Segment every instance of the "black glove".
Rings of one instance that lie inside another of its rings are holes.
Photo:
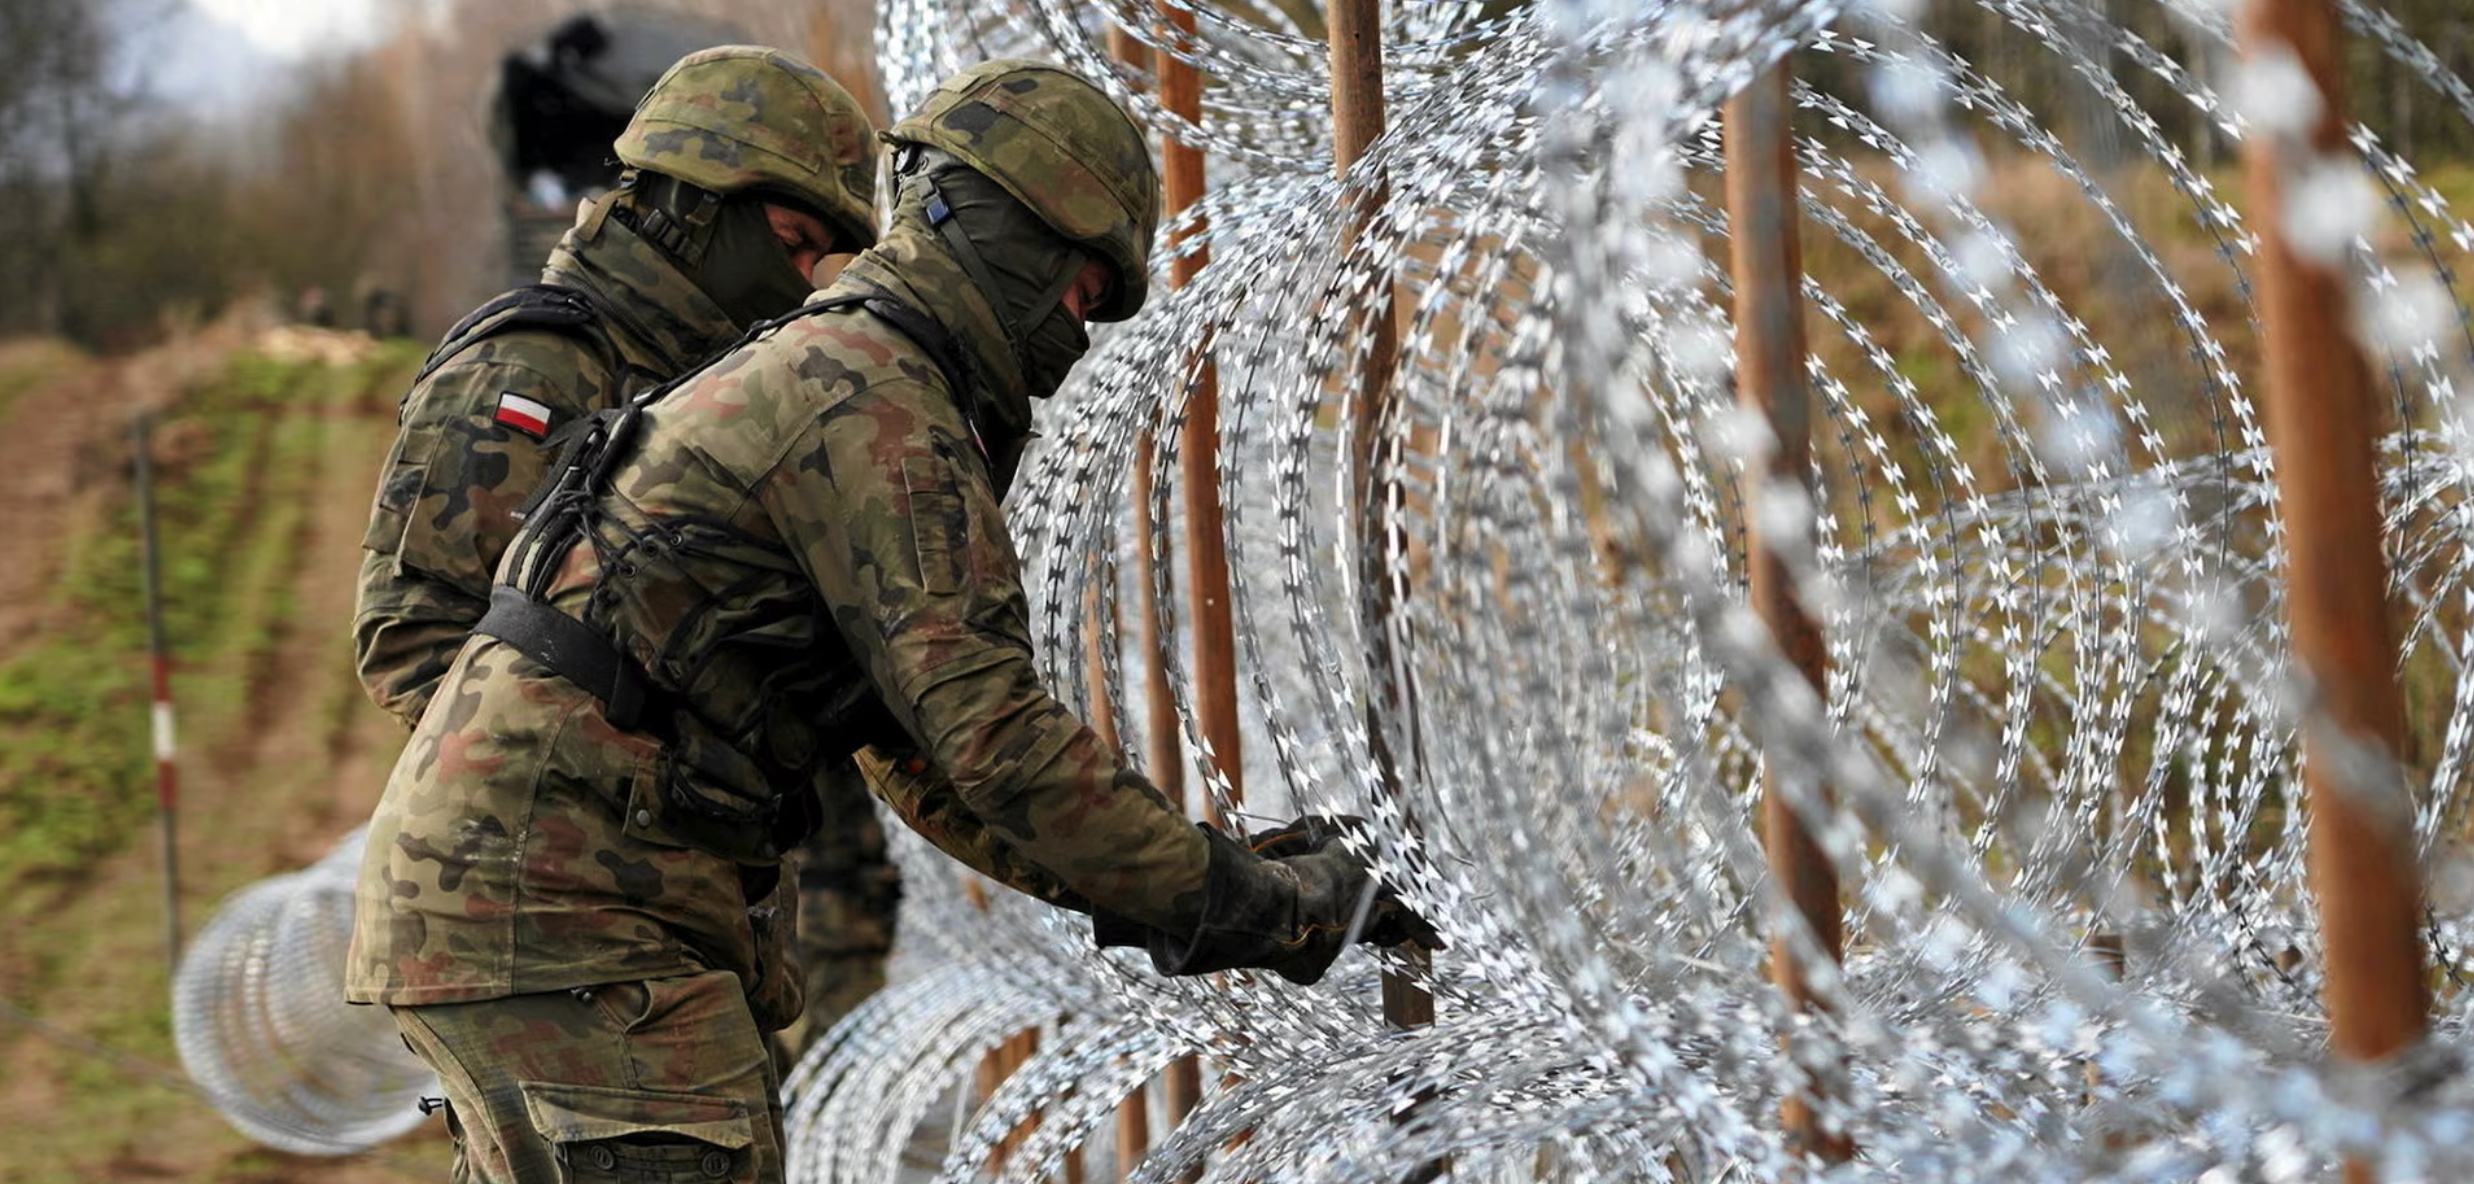
[[[1280,827],[1251,834],[1245,843],[1255,854],[1271,859],[1314,854],[1345,828],[1363,827],[1363,820],[1354,816],[1305,815]],[[1155,932],[1145,924],[1106,910],[1094,909],[1091,915],[1093,939],[1098,949],[1150,947]],[[1396,940],[1377,944],[1398,944]],[[1370,915],[1369,930],[1374,926]]]
[[[1148,947],[1153,930],[1142,923],[1112,912],[1095,908],[1091,914],[1093,938],[1099,949]]]
[[[1184,938],[1152,930],[1147,944],[1156,970],[1167,975],[1194,975],[1239,968],[1267,968],[1298,984],[1317,983],[1340,953],[1359,906],[1374,882],[1369,869],[1335,840],[1336,830],[1318,838],[1301,837],[1280,849],[1311,848],[1275,859],[1265,859],[1211,828],[1204,827],[1211,848],[1203,911],[1196,933]],[[1415,939],[1441,949],[1433,927],[1378,886],[1359,939],[1388,945]]]
[[[1257,854],[1274,860],[1321,852],[1345,833],[1362,832],[1367,825],[1361,817],[1350,815],[1304,815],[1278,828],[1253,833],[1248,839],[1248,846]],[[1395,892],[1387,885],[1379,888],[1375,902],[1370,906],[1359,941],[1388,948],[1410,942],[1434,951],[1448,948],[1430,922],[1400,902]]]
[[[1357,816],[1305,815],[1283,826],[1251,834],[1244,845],[1258,858],[1248,859],[1237,843],[1206,825],[1211,854],[1201,932],[1188,942],[1106,910],[1092,911],[1092,933],[1098,948],[1146,947],[1160,973],[1186,976],[1242,967],[1272,968],[1301,985],[1318,981],[1339,952],[1370,875],[1361,863],[1336,842],[1344,832],[1366,826]],[[1389,887],[1378,887],[1359,934],[1359,942],[1390,947],[1412,942],[1432,951],[1448,948],[1431,923],[1401,902]]]
[[[1362,818],[1349,815],[1304,815],[1277,828],[1255,832],[1247,838],[1246,844],[1253,852],[1266,858],[1277,859],[1317,852],[1345,831],[1362,831],[1366,824]]]

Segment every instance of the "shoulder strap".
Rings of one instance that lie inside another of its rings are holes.
[[[473,311],[450,329],[412,381],[416,386],[473,344],[512,329],[545,329],[590,341],[608,361],[615,354],[601,325],[603,314],[595,299],[579,289],[537,282],[504,292]]]
[[[623,456],[642,410],[759,337],[796,320],[855,307],[875,315],[915,342],[938,368],[958,409],[984,452],[976,421],[969,408],[972,375],[967,359],[949,333],[938,322],[889,295],[878,293],[848,293],[820,300],[751,326],[739,339],[667,381],[638,394],[617,408],[606,409],[568,426],[564,446],[548,475],[513,515],[520,521],[529,521],[542,506],[561,495],[597,496],[612,465]],[[573,292],[548,285],[534,285],[509,293],[474,313],[458,330],[488,318],[494,307],[532,291]],[[460,347],[452,332],[440,352]],[[439,364],[437,354],[423,373]]]
[[[934,319],[886,292],[848,293],[819,301],[751,330],[750,336],[791,320],[855,306],[879,318],[916,344],[937,368],[947,384],[950,397],[972,434],[974,443],[986,457],[987,448],[970,406],[976,375],[968,357],[948,331]]]
[[[963,416],[976,437],[979,430],[968,406],[975,376],[967,356],[940,323],[888,293],[874,292],[846,293],[819,300],[754,324],[736,342],[714,352],[674,378],[637,395],[630,403],[639,407],[648,405],[695,378],[704,370],[766,334],[798,320],[855,307],[871,313],[913,341],[937,367]]]

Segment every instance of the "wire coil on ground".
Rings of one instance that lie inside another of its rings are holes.
[[[436,1092],[436,1076],[406,1048],[384,1008],[346,1004],[343,989],[345,955],[352,928],[352,896],[366,831],[355,830],[311,868],[255,882],[225,900],[188,949],[173,983],[173,1024],[182,1065],[234,1127],[267,1146],[303,1154],[342,1156],[400,1137],[422,1121],[419,1098]]]

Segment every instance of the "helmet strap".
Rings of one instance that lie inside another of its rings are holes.
[[[931,227],[938,231],[990,305],[1008,342],[1009,349],[1019,361],[1024,351],[1024,335],[1007,305],[1002,288],[932,177],[923,172],[917,175],[924,189],[923,206]]]
[[[1019,367],[1026,373],[1030,371],[1029,329],[1038,326],[1057,309],[1076,278],[1086,257],[1079,248],[1066,251],[1063,267],[1031,304],[1030,314],[1017,320],[1001,288],[974,242],[931,176],[923,171],[916,174],[924,190],[924,209],[930,225],[938,231],[991,306]]]
[[[631,169],[622,174],[614,191],[585,198],[592,205],[591,211],[579,227],[580,241],[590,243],[598,240],[610,215],[621,202],[622,197],[635,183],[637,173]]]

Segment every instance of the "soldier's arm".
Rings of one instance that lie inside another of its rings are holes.
[[[1094,907],[1041,866],[1026,859],[966,807],[946,776],[916,753],[887,751],[872,747],[859,753],[856,764],[876,797],[884,801],[902,822],[950,857],[982,875],[1051,904],[1078,912],[1091,913]]]
[[[409,727],[417,722],[452,660],[485,610],[495,568],[516,531],[513,515],[554,460],[534,426],[550,432],[580,413],[578,388],[590,388],[591,377],[556,362],[574,349],[512,336],[483,343],[421,382],[406,399],[402,427],[382,473],[367,531],[353,634],[357,671],[370,698]]]
[[[1200,916],[1209,853],[1205,835],[1043,689],[1034,670],[1018,566],[999,504],[960,422],[934,422],[917,408],[942,404],[944,396],[899,382],[858,396],[825,412],[758,495],[833,611],[840,631],[892,710],[968,812],[996,838],[1090,904],[1171,933],[1193,932]]]

